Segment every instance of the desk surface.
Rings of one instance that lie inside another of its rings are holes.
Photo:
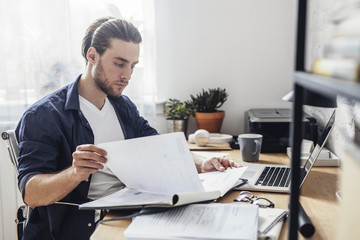
[[[300,200],[303,207],[314,225],[316,230],[314,236],[310,239],[325,239],[330,240],[336,238],[339,213],[339,203],[335,194],[338,190],[338,180],[341,170],[336,167],[314,167],[308,176],[302,187]],[[92,240],[113,239],[126,239],[123,233],[132,220],[123,220],[104,223],[97,228],[91,237]],[[282,193],[274,193],[254,192],[256,196],[266,197],[275,203],[275,207],[280,208],[288,209],[289,195]],[[280,164],[289,164],[290,162],[286,154],[261,154],[259,163]],[[232,202],[240,191],[233,191],[228,193],[218,201],[223,203]],[[229,153],[228,157],[242,163],[241,155],[239,150],[227,151]],[[287,235],[288,229],[287,222],[285,222],[279,239],[283,240],[287,239]],[[112,211],[105,218],[115,217],[121,215],[121,212]],[[304,239],[300,234],[298,239]]]

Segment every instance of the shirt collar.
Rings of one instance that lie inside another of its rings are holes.
[[[80,110],[79,98],[78,85],[81,75],[79,75],[76,80],[73,83],[69,84],[67,93],[66,94],[65,110],[73,109]]]

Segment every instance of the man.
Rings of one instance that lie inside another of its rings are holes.
[[[106,166],[106,152],[94,145],[103,142],[133,138],[158,134],[138,112],[134,104],[122,92],[128,84],[139,57],[139,45],[142,40],[140,33],[132,24],[120,19],[103,18],[96,21],[89,27],[83,40],[83,55],[86,61],[85,71],[72,83],[45,97],[36,103],[25,112],[16,130],[16,135],[19,142],[19,186],[26,204],[33,208],[30,218],[24,233],[24,239],[88,239],[95,228],[95,211],[78,210],[77,205],[104,196],[120,189],[125,186],[112,173]],[[224,158],[214,158],[206,160],[194,159],[198,171],[202,172],[218,170],[222,171],[228,167],[237,167],[237,164]]]

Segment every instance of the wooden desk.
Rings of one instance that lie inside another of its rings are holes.
[[[314,167],[302,187],[300,200],[303,207],[314,225],[316,230],[314,236],[310,239],[323,239],[330,240],[336,238],[339,213],[339,204],[335,194],[338,190],[338,178],[341,172],[340,168],[334,167]],[[124,231],[132,220],[123,220],[121,221],[108,222],[99,226],[95,231],[91,237],[92,240],[113,239],[117,239],[125,240]],[[282,193],[272,193],[254,192],[255,195],[268,198],[275,203],[275,207],[280,208],[288,209],[289,195]],[[284,164],[290,164],[289,158],[284,154],[261,154],[259,163]],[[223,198],[218,200],[222,203],[233,202],[239,191],[233,191],[226,194]],[[228,157],[242,163],[241,155],[238,149],[233,151],[226,151],[229,153]],[[285,221],[280,237],[281,240],[287,239],[288,227]],[[121,215],[121,212],[112,211],[105,218],[111,218]],[[298,239],[305,239],[300,234]]]

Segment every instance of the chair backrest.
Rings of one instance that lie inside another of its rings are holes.
[[[13,130],[7,130],[2,133],[2,137],[6,142],[8,152],[13,165],[16,170],[17,175],[18,173],[18,154],[19,156],[18,142],[16,138],[15,131]]]
[[[6,143],[6,147],[8,151],[11,161],[15,169],[15,172],[17,176],[18,174],[18,154],[19,156],[18,142],[16,138],[15,131],[13,130],[9,130],[2,132],[2,137],[3,139]],[[22,239],[24,229],[27,223],[32,209],[28,206],[26,205],[27,204],[23,205],[18,208],[15,221],[17,225],[17,235],[19,240]]]

